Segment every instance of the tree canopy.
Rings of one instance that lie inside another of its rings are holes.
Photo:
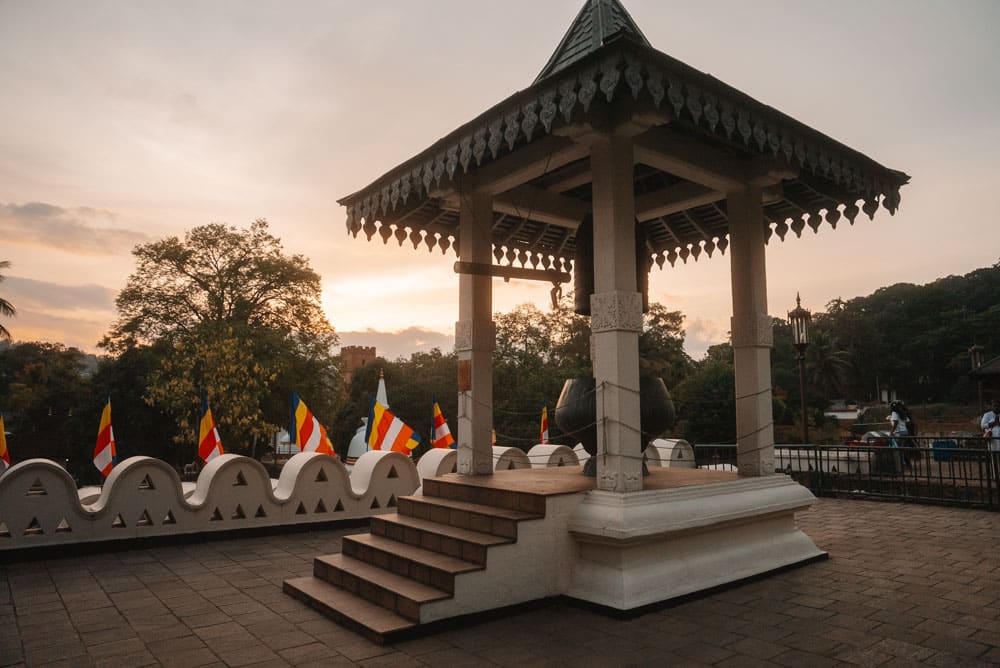
[[[317,415],[333,416],[339,400],[340,381],[333,349],[338,340],[321,307],[321,279],[302,255],[285,255],[280,240],[270,234],[265,220],[257,220],[247,229],[214,224],[193,228],[182,239],[174,237],[135,247],[136,269],[115,301],[120,315],[101,345],[118,354],[140,346],[156,345],[156,360],[148,376],[144,399],[172,415],[178,430],[173,439],[194,454],[201,390],[207,391],[226,451],[260,453],[269,438],[287,423],[290,392],[299,392]]]
[[[11,317],[16,314],[16,309],[11,303],[0,296],[0,316]],[[11,335],[8,329],[0,322],[0,340],[11,340]],[[0,262],[0,271],[10,267],[10,261],[4,260]],[[4,282],[4,275],[0,272],[0,283]]]
[[[101,344],[115,351],[139,343],[148,343],[177,334],[191,334],[202,324],[209,322],[239,323],[252,327],[320,335],[333,333],[320,305],[320,278],[302,255],[284,255],[280,240],[269,233],[267,221],[258,219],[247,230],[211,223],[186,232],[183,240],[176,236],[135,247],[136,269],[115,301],[120,316]]]

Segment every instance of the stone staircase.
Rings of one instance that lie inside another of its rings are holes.
[[[459,477],[453,475],[425,479],[422,496],[399,497],[396,513],[372,517],[369,533],[343,537],[342,553],[316,557],[312,576],[284,581],[284,591],[323,612],[329,617],[377,642],[388,642],[405,637],[422,623],[421,607],[453,597],[457,578],[487,568],[490,548],[517,543],[519,523],[544,518],[546,508],[546,495],[463,483]]]

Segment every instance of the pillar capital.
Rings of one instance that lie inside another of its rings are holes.
[[[734,348],[751,346],[773,348],[773,317],[765,313],[743,313],[731,318],[731,340]]]
[[[617,331],[641,333],[643,323],[642,314],[642,296],[639,292],[617,291],[591,294],[591,329],[594,334]]]
[[[495,350],[496,326],[492,320],[481,321],[469,319],[457,321],[455,325],[455,349],[456,353],[475,351],[491,352]]]

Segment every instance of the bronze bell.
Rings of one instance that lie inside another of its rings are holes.
[[[594,293],[594,266],[593,215],[588,214],[581,223],[576,232],[574,267],[574,310],[578,315],[591,316],[590,296]],[[649,274],[652,264],[652,258],[646,250],[646,241],[645,234],[637,220],[635,226],[636,272],[637,291],[642,295],[643,313],[649,312]]]

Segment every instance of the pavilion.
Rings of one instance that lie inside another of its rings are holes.
[[[564,282],[573,270],[578,244],[593,244],[592,353],[598,398],[597,480],[566,490],[550,475],[551,494],[576,494],[561,526],[574,546],[549,548],[570,572],[555,589],[539,587],[513,599],[484,578],[476,605],[460,605],[428,615],[408,609],[398,588],[387,604],[415,624],[560,593],[616,610],[628,610],[823,556],[794,525],[794,512],[810,505],[812,495],[774,471],[770,355],[773,317],[767,313],[766,243],[855,219],[862,211],[872,218],[880,205],[894,214],[908,175],[889,168],[704,73],[654,49],[619,0],[588,0],[535,81],[345,199],[348,233],[457,254],[460,298],[455,347],[459,357],[458,473],[449,482],[492,493],[463,496],[443,492],[443,484],[424,485],[424,492],[470,504],[505,498],[502,489],[519,489],[509,500],[508,511],[538,510],[549,520],[544,501],[537,510],[516,493],[539,493],[539,487],[493,471],[491,444],[493,381],[492,278],[499,277]],[[643,477],[640,432],[638,339],[642,323],[644,278],[651,266],[711,256],[729,254],[733,308],[731,335],[735,355],[739,475],[687,480]],[[365,590],[343,566],[346,575],[328,578],[355,592]],[[336,615],[335,605],[316,601],[327,594],[314,590],[314,603]]]

